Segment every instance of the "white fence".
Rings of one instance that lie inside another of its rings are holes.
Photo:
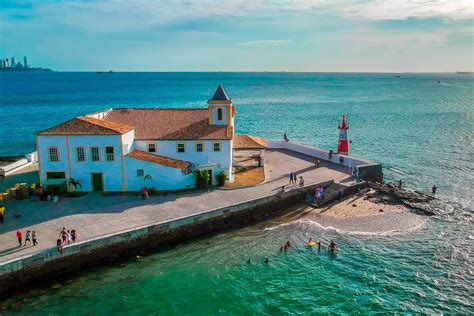
[[[38,161],[38,156],[36,151],[25,155],[25,157],[7,165],[0,167],[1,171],[0,172],[3,176],[7,176],[14,172],[19,171],[17,170],[24,169],[21,167],[25,167],[33,163],[39,162]]]

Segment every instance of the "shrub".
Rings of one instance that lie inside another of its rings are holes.
[[[205,189],[210,182],[210,176],[208,171],[204,170],[196,170],[194,173],[195,177],[196,185],[197,188],[201,189]]]
[[[223,170],[216,175],[217,183],[218,181],[218,186],[223,186],[229,178],[228,177],[227,172],[226,174]]]

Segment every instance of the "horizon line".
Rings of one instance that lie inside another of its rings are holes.
[[[442,74],[463,72],[474,73],[474,70],[462,70],[440,71],[300,71],[278,70],[52,70],[51,72],[71,72],[78,73],[76,72],[89,73],[105,73],[103,74],[112,73],[348,73],[346,74],[355,73],[380,74]],[[27,71],[10,71],[4,73],[31,73]]]

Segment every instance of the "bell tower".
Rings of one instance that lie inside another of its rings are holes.
[[[228,97],[224,89],[221,84],[219,84],[212,98],[213,99],[208,100],[209,120],[210,125],[228,125],[228,137],[233,137],[234,131],[234,126],[235,108],[232,104],[232,100]]]
[[[349,155],[349,142],[347,136],[347,131],[349,128],[348,124],[346,122],[346,117],[347,116],[343,115],[341,124],[338,126],[339,132],[339,136],[338,147],[337,149],[339,154],[345,155]]]

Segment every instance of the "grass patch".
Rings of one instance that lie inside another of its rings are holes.
[[[241,168],[238,172],[235,173],[235,178],[233,183],[224,184],[224,188],[236,188],[254,185],[261,183],[265,180],[264,167],[249,167],[245,168]]]

